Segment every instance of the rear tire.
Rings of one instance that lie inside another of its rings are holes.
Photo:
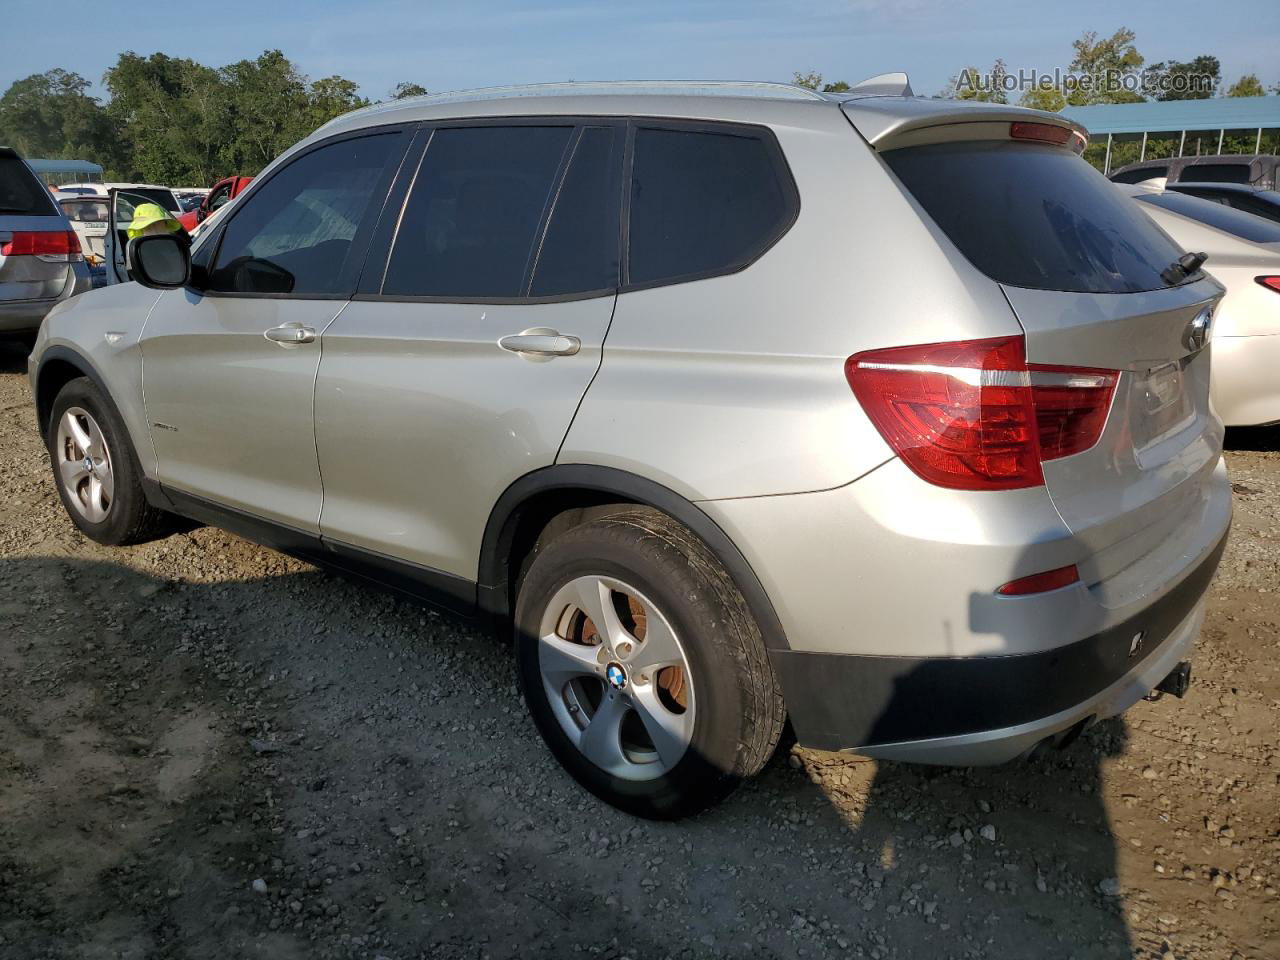
[[[578,782],[605,801],[632,814],[653,819],[674,819],[695,814],[723,800],[743,779],[758,772],[770,758],[784,727],[786,709],[759,630],[731,578],[705,545],[686,528],[660,512],[644,507],[622,506],[563,532],[538,548],[519,589],[514,617],[518,678],[533,720],[553,753]]]
[[[77,527],[89,538],[104,545],[127,545],[154,539],[169,533],[172,516],[150,505],[141,486],[142,472],[128,440],[127,431],[110,401],[92,381],[82,376],[65,384],[53,402],[46,441],[56,486],[65,509]]]

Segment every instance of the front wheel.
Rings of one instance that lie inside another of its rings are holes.
[[[580,783],[610,804],[640,816],[667,820],[690,815],[717,803],[768,760],[781,734],[784,718],[782,699],[759,631],[729,575],[700,540],[669,517],[647,508],[621,507],[560,534],[538,550],[519,589],[515,616],[519,680],[534,721],[556,757]]]
[[[141,486],[141,471],[128,446],[126,431],[116,412],[99,388],[87,378],[77,378],[64,385],[53,404],[47,439],[51,463],[59,495],[71,519],[86,536],[102,544],[119,545],[141,542],[166,532],[168,515],[148,504]]]

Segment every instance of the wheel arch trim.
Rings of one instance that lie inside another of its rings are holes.
[[[583,491],[646,505],[666,513],[696,534],[720,561],[739,588],[769,650],[791,649],[777,614],[761,582],[744,555],[724,530],[698,505],[657,482],[620,469],[588,464],[557,464],[528,473],[510,484],[493,506],[482,538],[478,570],[478,604],[485,613],[506,620],[510,615],[510,554],[524,509],[538,497],[558,491]]]
[[[44,349],[32,377],[32,391],[37,413],[38,423],[42,436],[47,432],[52,404],[57,395],[43,396],[41,386],[42,380],[53,360],[66,363],[80,370],[81,375],[90,379],[115,407],[115,402],[107,388],[105,380],[96,366],[84,353],[63,344],[56,344]],[[115,412],[119,414],[118,406]]]
[[[42,352],[31,378],[31,387],[37,415],[37,425],[42,438],[47,440],[53,403],[57,393],[42,396],[42,380],[51,362],[65,363],[77,369],[99,389],[115,417],[124,428],[127,455],[131,457],[150,500],[150,480],[138,452],[138,441],[130,429],[129,421],[125,418],[100,371],[90,358],[79,350],[64,344],[53,344]]]

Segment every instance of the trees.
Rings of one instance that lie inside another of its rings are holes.
[[[1160,86],[1154,99],[1163,101],[1213,98],[1221,83],[1221,70],[1218,58],[1208,55],[1201,55],[1188,62],[1171,61],[1157,63],[1151,66],[1148,71]]]
[[[1003,59],[997,59],[988,73],[983,75],[973,66],[966,67],[956,76],[951,79],[948,89],[943,95],[956,99],[1006,104],[1008,100],[1004,82],[1008,70]]]
[[[1225,94],[1226,97],[1252,97],[1265,95],[1265,89],[1256,74],[1249,73],[1243,76],[1228,88]],[[1275,92],[1280,93],[1280,87],[1277,87]]]
[[[105,111],[115,137],[123,148],[117,162],[109,165],[111,176],[159,183],[199,184],[212,182],[224,162],[223,149],[231,130],[231,117],[218,72],[189,59],[178,59],[159,53],[144,58],[126,51],[104,75],[104,82],[112,97]]]
[[[114,158],[109,126],[101,104],[87,93],[89,81],[77,74],[54,68],[42,74],[33,75],[14,82],[0,99],[0,142],[15,147],[25,155],[61,158],[73,158],[92,153]]]
[[[811,71],[803,73],[797,71],[793,73],[793,84],[812,90],[826,92],[848,92],[852,87],[845,81],[837,81],[829,83],[824,83],[823,74]]]
[[[395,86],[390,94],[391,99],[397,100],[416,96],[420,96],[428,94],[428,90],[424,87],[416,83],[407,81],[402,81]]]
[[[279,50],[268,50],[258,57],[217,68],[160,53],[144,57],[130,51],[121,54],[102,80],[111,97],[105,106],[88,94],[89,82],[76,74],[57,69],[16,81],[0,99],[0,142],[11,144],[27,155],[89,159],[103,164],[110,179],[138,180],[183,185],[208,184],[230,173],[254,174],[279,153],[333,117],[367,104],[355,83],[337,75],[311,81]],[[414,93],[425,91],[413,84],[400,84]]]
[[[1145,61],[1135,47],[1135,31],[1122,27],[1109,37],[1100,39],[1095,31],[1087,31],[1072,44],[1075,53],[1070,68],[1073,73],[1090,77],[1091,81],[1086,90],[1082,84],[1065,96],[1068,104],[1075,106],[1108,103],[1142,102],[1145,98],[1141,94],[1113,85],[1111,81],[1135,73]]]

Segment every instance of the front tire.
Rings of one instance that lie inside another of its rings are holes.
[[[684,527],[658,511],[628,505],[589,520],[540,545],[519,588],[515,614],[517,666],[520,685],[537,728],[566,771],[601,799],[632,814],[655,819],[674,819],[699,812],[723,800],[742,780],[763,768],[777,744],[786,718],[782,698],[760,633],[734,583],[706,546]]]
[[[148,504],[141,485],[142,472],[128,443],[127,432],[113,405],[90,379],[82,377],[66,383],[53,402],[46,440],[56,485],[65,509],[77,527],[89,538],[104,545],[125,545],[153,539],[167,531],[169,515]]]

